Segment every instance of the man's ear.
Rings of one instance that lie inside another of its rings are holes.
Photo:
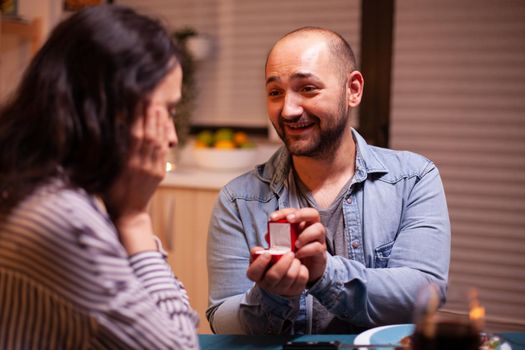
[[[359,71],[355,70],[348,74],[347,84],[347,88],[348,104],[351,107],[355,107],[359,105],[361,101],[363,92],[364,83],[364,79],[362,75]]]

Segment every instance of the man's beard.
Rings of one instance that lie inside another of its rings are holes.
[[[340,145],[344,134],[346,132],[349,121],[348,109],[346,111],[345,96],[341,96],[339,103],[339,109],[336,117],[332,115],[324,118],[324,127],[317,133],[311,133],[308,140],[303,139],[299,140],[293,138],[286,135],[285,131],[285,120],[279,115],[278,123],[279,127],[277,132],[291,154],[295,156],[299,156],[310,157],[318,159],[324,159],[333,157],[336,151]],[[306,116],[302,115],[300,119],[304,118],[309,121],[315,121],[315,124],[320,128],[320,118],[314,114],[306,113]]]

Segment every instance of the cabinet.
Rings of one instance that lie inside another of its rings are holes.
[[[41,18],[36,18],[30,21],[25,21],[13,19],[5,18],[1,18],[1,35],[13,35],[29,41],[31,44],[31,53],[34,55],[40,47],[42,34],[42,22]]]
[[[199,333],[211,333],[205,314],[208,301],[208,289],[206,253],[207,230],[213,206],[218,195],[218,190],[196,188],[160,186],[150,202],[150,211],[155,232],[161,240],[164,248],[168,253],[169,262],[175,274],[182,282],[187,290],[192,307],[198,312],[200,318]]]
[[[31,59],[40,47],[42,39],[42,18],[36,18],[29,21],[4,17],[0,17],[0,101],[13,92],[22,76],[24,70],[25,70]]]

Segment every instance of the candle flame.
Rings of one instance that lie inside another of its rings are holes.
[[[485,310],[483,307],[479,306],[472,308],[469,313],[469,319],[472,320],[476,320],[483,319],[485,316]]]
[[[469,307],[470,308],[469,313],[469,318],[472,323],[480,330],[482,330],[485,317],[485,308],[480,305],[478,297],[478,293],[476,289],[471,289],[469,296],[470,300]]]
[[[170,172],[174,171],[176,167],[174,163],[168,161],[167,163],[166,161],[166,172]]]

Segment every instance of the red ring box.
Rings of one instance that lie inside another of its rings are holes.
[[[252,260],[255,260],[259,255],[267,253],[271,254],[271,263],[274,264],[285,254],[290,251],[295,252],[296,250],[295,244],[298,236],[298,224],[289,222],[285,219],[281,219],[274,221],[269,221],[267,231],[265,238],[269,245],[269,249],[263,249],[255,252],[252,256]]]

